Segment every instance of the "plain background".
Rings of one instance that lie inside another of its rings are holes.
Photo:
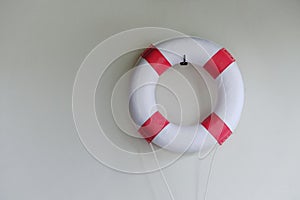
[[[264,0],[244,1],[233,0],[227,1],[166,0],[94,1],[6,1],[0,0],[0,86],[1,90],[0,147],[0,200],[70,199],[74,200],[85,199],[89,200],[102,199],[160,199],[160,190],[154,196],[148,186],[150,182],[145,177],[118,173],[102,165],[90,156],[79,140],[73,121],[71,104],[73,83],[78,69],[85,56],[100,42],[113,34],[132,28],[148,26],[164,27],[212,40],[228,48],[237,59],[245,82],[246,98],[243,116],[234,136],[217,152],[207,195],[208,200],[228,199],[232,200],[249,199],[295,200],[300,198],[299,182],[300,174],[299,142],[300,138],[298,128],[300,110],[298,104],[300,100],[299,89],[300,1],[268,1]],[[190,169],[183,165],[184,160],[177,163],[178,173],[183,174]],[[193,188],[195,183],[191,182],[182,186]],[[172,177],[171,182],[182,181]],[[181,200],[188,196],[182,193]]]

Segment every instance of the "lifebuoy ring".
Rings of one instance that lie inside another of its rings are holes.
[[[242,110],[244,101],[244,88],[241,74],[235,60],[226,49],[210,41],[192,37],[183,37],[162,42],[152,45],[143,52],[137,64],[132,77],[130,95],[130,113],[132,118],[139,127],[139,132],[146,140],[166,149],[177,152],[193,152],[205,149],[210,149],[217,144],[221,145],[231,134],[238,124]],[[197,125],[191,126],[180,126],[169,122],[158,110],[156,106],[155,89],[160,75],[171,67],[182,62],[182,55],[186,55],[190,63],[196,68],[204,68],[217,85],[217,99],[212,112],[208,117]]]

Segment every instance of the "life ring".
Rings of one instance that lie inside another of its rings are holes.
[[[217,144],[221,145],[232,133],[239,121],[244,103],[244,88],[241,74],[235,60],[226,49],[210,41],[194,37],[184,37],[169,40],[152,45],[143,52],[137,63],[133,73],[131,82],[129,111],[134,122],[140,127],[138,131],[149,143],[153,143],[165,149],[177,152],[193,152],[210,149]],[[179,126],[168,121],[157,109],[155,94],[156,85],[160,75],[173,66],[181,62],[183,55],[187,56],[188,60],[196,69],[204,68],[217,85],[217,99],[210,115],[204,120],[198,124],[193,126]]]

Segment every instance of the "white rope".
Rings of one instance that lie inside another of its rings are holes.
[[[158,199],[155,194],[155,190],[149,177],[150,176],[149,173],[147,173],[145,174],[146,178],[146,179],[148,183],[149,184],[152,191],[151,195],[152,194],[153,195],[153,199]],[[141,164],[144,168],[145,167],[145,163],[142,155],[141,158]],[[137,148],[137,152],[141,154],[142,153],[139,148]]]
[[[163,170],[160,165],[156,154],[154,148],[152,144],[150,142],[150,146],[153,152],[155,160],[156,161],[159,168],[160,173],[163,180],[166,186],[171,200],[175,200],[175,199],[169,185],[165,176]]]
[[[201,185],[199,184],[201,179],[201,173],[198,173],[198,174],[197,187],[198,189],[196,199],[201,200],[206,200],[208,188],[209,182],[211,175],[213,164],[214,159],[218,148],[217,144],[212,150],[213,152],[206,153],[204,157],[203,155],[201,158],[200,153],[201,152],[200,150],[197,159],[198,157],[198,163],[200,164],[202,160],[206,157],[208,157],[209,154],[212,153],[212,157],[210,161],[208,162],[210,162],[209,166],[209,170],[206,182],[204,188],[201,188]],[[199,192],[200,194],[201,189],[202,189],[206,190],[204,192],[203,199],[201,198]],[[199,172],[200,167],[198,167],[198,172]]]
[[[205,156],[200,156],[200,150],[197,158],[197,160],[199,164],[204,161],[202,160],[207,157],[208,157],[209,154],[212,153],[212,157],[210,161],[209,167],[209,171],[208,173],[206,182],[204,188],[202,188],[201,187],[200,183],[199,185],[201,178],[201,174],[202,173],[198,173],[197,188],[198,188],[196,198],[197,200],[206,200],[209,182],[211,175],[213,163],[218,147],[216,144],[216,147],[213,148],[212,152],[205,154]],[[165,175],[161,166],[160,165],[158,158],[155,152],[155,150],[152,144],[150,142],[150,146],[154,155],[155,160],[159,168],[159,171],[163,181],[167,188],[167,190],[171,200],[175,200],[174,196],[169,185]],[[204,192],[203,199],[200,196],[200,192],[202,189],[206,190]],[[197,169],[200,169],[200,167],[197,167]],[[199,172],[199,170],[197,171]]]

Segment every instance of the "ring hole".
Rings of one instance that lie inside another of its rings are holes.
[[[192,125],[197,124],[205,118],[211,111],[211,97],[205,81],[202,76],[194,67],[190,62],[187,66],[183,66],[179,64],[175,65],[160,76],[156,90],[156,102],[164,108],[165,108],[167,115],[167,119],[171,122],[175,124],[188,125]]]

